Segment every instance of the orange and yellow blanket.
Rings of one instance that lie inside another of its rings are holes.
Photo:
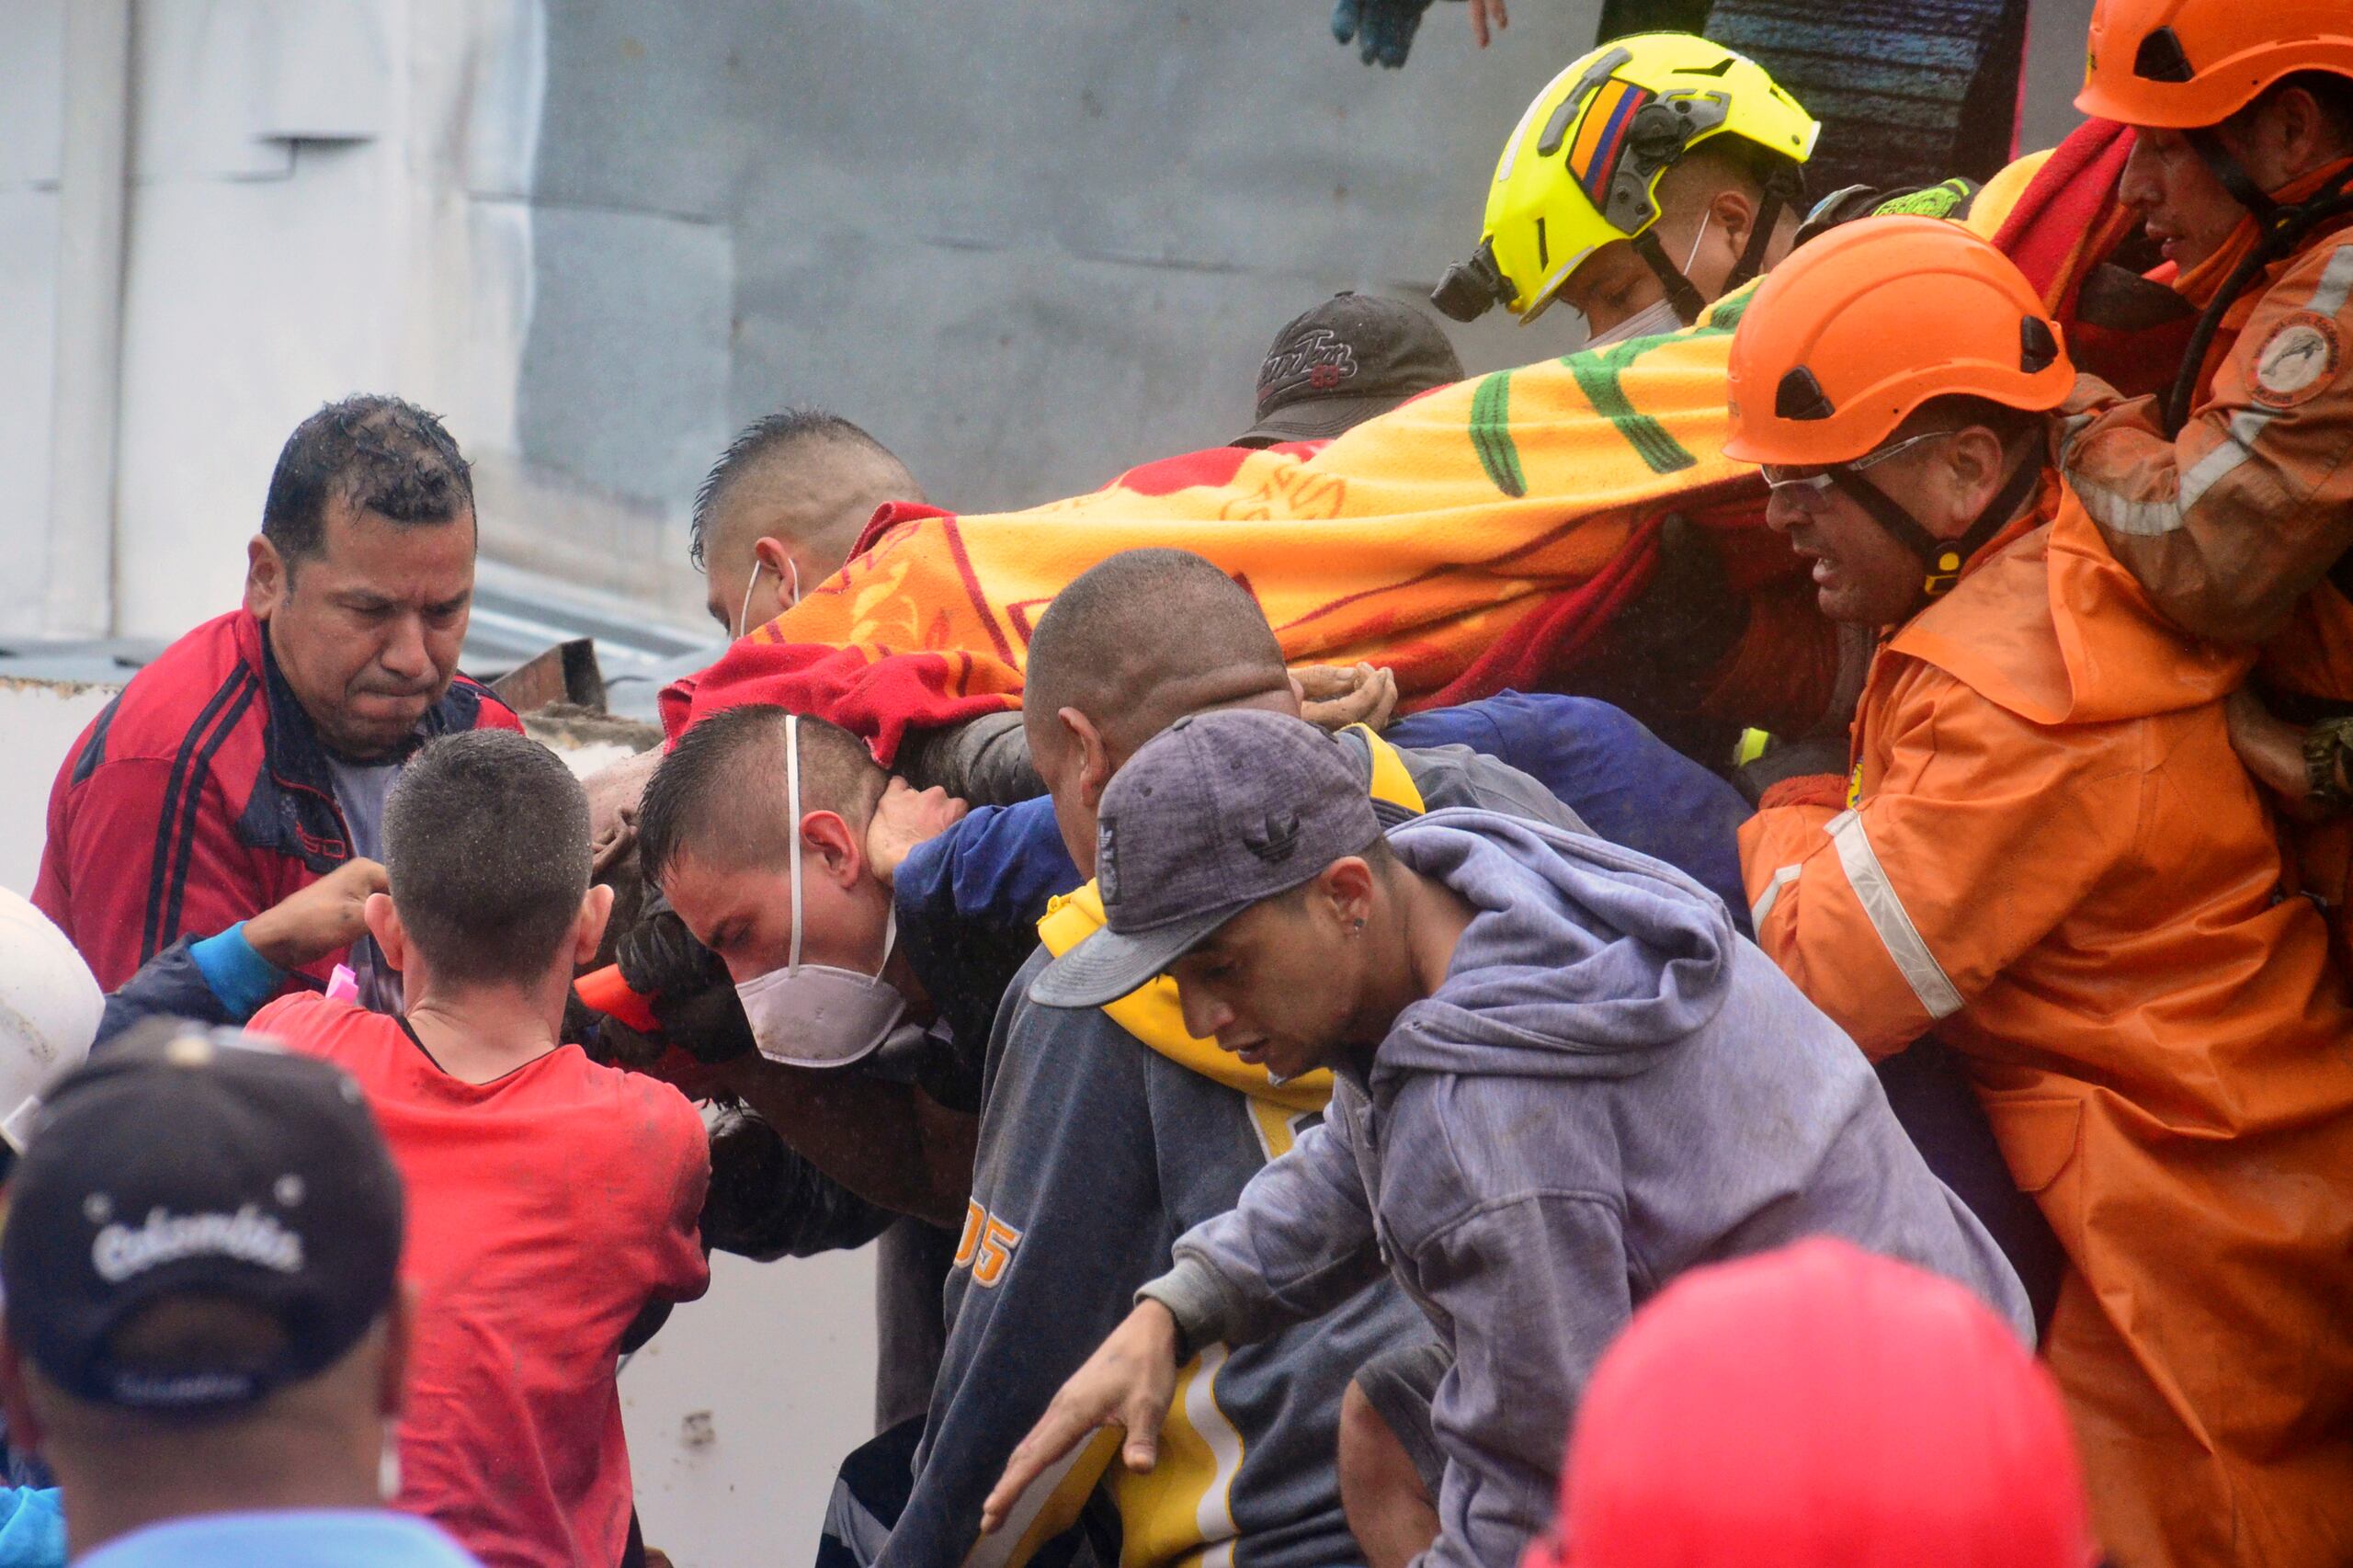
[[[962,517],[904,506],[880,514],[848,565],[773,621],[754,630],[709,669],[664,693],[663,720],[673,735],[703,714],[750,700],[828,717],[868,737],[887,763],[906,733],[1017,705],[1028,635],[1062,585],[1111,553],[1139,546],[1179,546],[1203,554],[1254,590],[1294,665],[1371,662],[1392,669],[1408,707],[1472,699],[1508,687],[1555,687],[1574,676],[1651,574],[1659,519],[1676,510],[1736,536],[1756,532],[1764,487],[1752,470],[1722,457],[1727,346],[1753,290],[1727,298],[1691,328],[1483,376],[1430,392],[1324,445],[1202,451],[1140,467],[1091,494],[1011,514]],[[1990,184],[1971,217],[2061,294],[2082,267],[2084,221],[2107,201],[2119,153],[2106,135]]]

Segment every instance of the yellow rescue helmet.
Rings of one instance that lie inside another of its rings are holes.
[[[1793,173],[1813,153],[1820,124],[1756,62],[1696,34],[1660,32],[1617,39],[1568,65],[1531,103],[1505,145],[1487,197],[1483,238],[1472,260],[1450,269],[1432,297],[1440,311],[1466,321],[1499,302],[1525,323],[1543,312],[1568,278],[1600,247],[1619,239],[1635,241],[1687,322],[1696,317],[1702,302],[1649,234],[1660,213],[1654,193],[1661,176],[1688,150],[1719,136],[1737,137],[1777,157]],[[1800,199],[1793,176],[1785,188],[1769,188],[1756,235],[1728,287],[1735,287],[1757,272],[1779,208]]]

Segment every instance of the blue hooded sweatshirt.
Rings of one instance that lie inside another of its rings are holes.
[[[1392,830],[1388,842],[1407,869],[1449,886],[1475,908],[1438,992],[1400,1014],[1363,1074],[1341,1070],[1326,1119],[1249,1182],[1234,1210],[1199,1224],[1175,1244],[1172,1269],[1139,1292],[1168,1306],[1191,1344],[1243,1344],[1327,1310],[1387,1266],[1455,1353],[1433,1411],[1447,1462],[1431,1568],[1509,1565],[1551,1517],[1567,1426],[1594,1361],[1636,1308],[1686,1269],[1827,1233],[1963,1283],[2032,1337],[2024,1293],[1991,1237],[1928,1170],[1895,1119],[1863,1055],[1732,923],[1721,902],[1675,869],[1611,843],[1475,810],[1445,810]]]

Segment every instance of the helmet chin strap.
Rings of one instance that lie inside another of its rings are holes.
[[[1779,217],[1794,194],[1802,194],[1796,181],[1777,171],[1767,178],[1755,221],[1738,260],[1725,278],[1718,297],[1739,289],[1762,272]],[[1656,237],[1654,228],[1646,229],[1631,242],[1635,251],[1661,283],[1679,320],[1687,326],[1693,324],[1708,306],[1687,275],[1711,220],[1706,211],[1682,268],[1677,268],[1669,261]]]
[[[2188,421],[2207,353],[2233,303],[2251,287],[2272,263],[2286,256],[2320,224],[2353,211],[2353,170],[2347,171],[2308,199],[2292,206],[2282,206],[2258,186],[2211,127],[2187,132],[2188,142],[2228,193],[2252,215],[2259,229],[2258,243],[2224,280],[2198,320],[2177,373],[2162,404],[2163,427],[2169,437],[2177,436]]]
[[[1668,301],[1684,326],[1693,324],[1707,306],[1685,273],[1704,237],[1710,217],[1703,211],[1702,222],[1685,263],[1685,269],[1677,269],[1668,259],[1656,236],[1655,226],[1645,229],[1630,243],[1664,288]]]
[[[1939,539],[1928,532],[1906,509],[1860,473],[1842,464],[1828,470],[1834,483],[1865,508],[1895,540],[1918,558],[1927,569],[1922,596],[1932,601],[1952,589],[1968,560],[2015,517],[2040,483],[2042,466],[2029,454],[1962,534],[1951,540]]]
[[[1802,178],[1790,169],[1777,169],[1766,178],[1758,210],[1742,256],[1725,279],[1722,292],[1728,295],[1762,273],[1775,229],[1784,208],[1802,203]]]

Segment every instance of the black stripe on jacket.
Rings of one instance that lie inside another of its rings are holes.
[[[212,758],[251,703],[258,684],[249,670],[240,667],[225,680],[201,710],[176,753],[157,824],[141,954],[142,963],[176,937],[204,782]]]

